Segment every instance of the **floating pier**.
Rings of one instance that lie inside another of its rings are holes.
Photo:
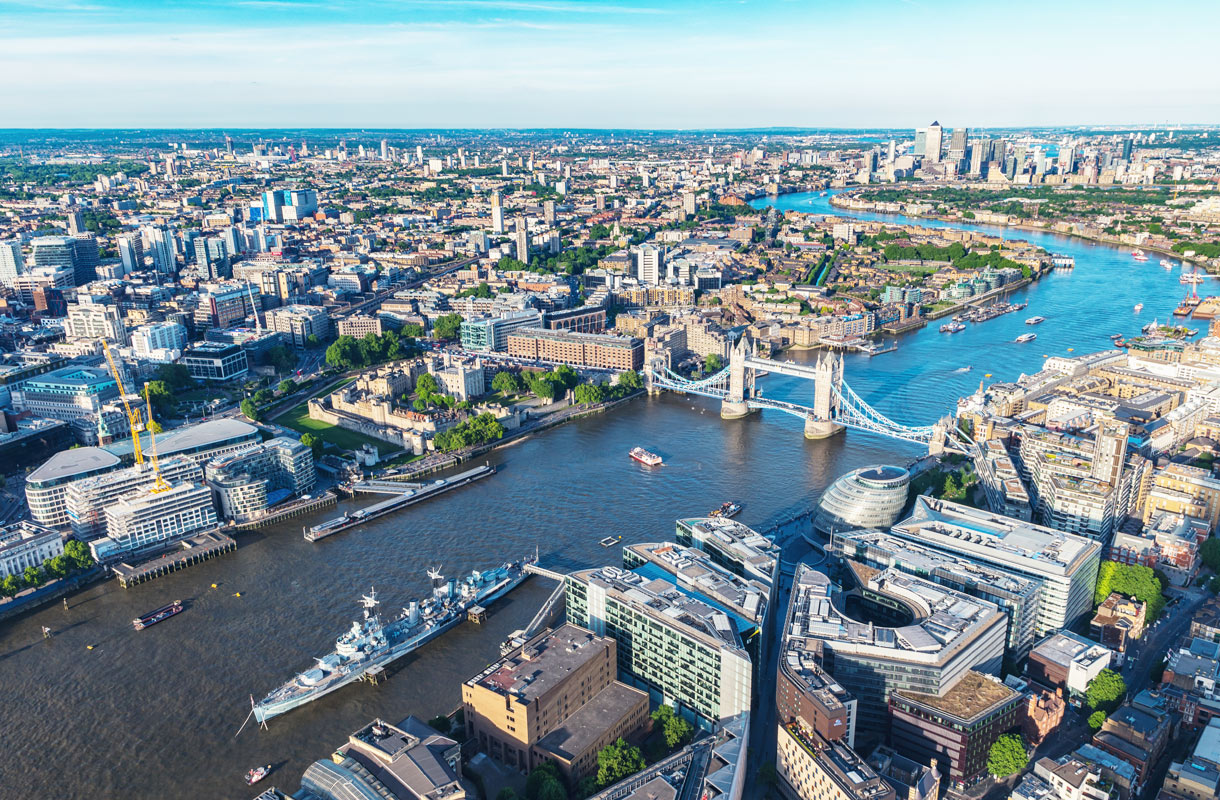
[[[471,483],[495,472],[495,468],[487,465],[483,465],[451,477],[425,484],[410,486],[398,485],[398,491],[391,498],[327,521],[308,529],[303,535],[307,541],[315,542],[360,524],[442,494],[452,489]],[[373,488],[366,486],[362,488],[357,483],[356,491],[386,492],[386,487],[380,486]]]
[[[125,588],[151,580],[237,549],[236,541],[231,537],[218,531],[211,531],[193,536],[178,543],[175,549],[158,557],[134,566],[126,563],[117,564],[112,568],[121,586]]]
[[[328,490],[317,497],[307,500],[298,500],[284,505],[266,515],[239,523],[235,527],[242,531],[255,529],[301,515],[312,513],[327,507],[336,505],[338,499],[335,492]]]

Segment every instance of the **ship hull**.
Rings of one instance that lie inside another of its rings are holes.
[[[518,574],[509,576],[480,593],[463,605],[457,606],[450,615],[433,626],[392,646],[385,651],[360,662],[353,663],[349,671],[332,681],[308,691],[282,699],[260,702],[253,707],[253,714],[257,722],[262,723],[314,701],[359,679],[370,670],[385,666],[410,653],[457,626],[465,617],[465,610],[472,605],[493,603],[524,581],[528,574],[523,570]]]

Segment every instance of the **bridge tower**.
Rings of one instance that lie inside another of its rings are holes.
[[[751,412],[747,401],[754,395],[754,372],[746,367],[746,360],[752,347],[749,346],[748,337],[742,336],[732,348],[729,355],[729,382],[728,393],[722,401],[721,414],[722,419],[736,419],[748,416]]]
[[[804,434],[807,439],[821,439],[828,438],[843,431],[845,427],[834,420],[839,411],[840,397],[838,389],[842,382],[843,364],[841,357],[832,352],[827,352],[819,356],[815,368],[815,392],[813,413],[806,416]]]

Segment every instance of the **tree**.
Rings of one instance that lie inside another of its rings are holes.
[[[258,407],[252,399],[246,398],[240,402],[240,410],[249,420],[257,422],[260,418],[260,413]]]
[[[598,762],[597,780],[600,788],[605,788],[641,770],[646,766],[639,748],[627,744],[624,739],[620,738],[600,751],[597,758]]]
[[[447,734],[451,728],[451,722],[449,717],[445,715],[439,715],[430,719],[427,724],[442,734]]]
[[[253,395],[254,402],[260,405],[264,405],[270,402],[274,399],[274,393],[269,389],[265,388],[259,390]]]
[[[524,382],[517,374],[506,371],[500,371],[492,379],[492,389],[504,396],[508,396],[521,393],[525,389]]]
[[[581,376],[571,366],[564,364],[556,368],[552,373],[559,383],[561,383],[566,390],[571,390],[581,382]]]
[[[439,385],[434,375],[430,373],[423,373],[416,381],[415,390],[418,395],[425,398],[439,392]]]
[[[1086,689],[1086,702],[1090,709],[1095,710],[1099,709],[1109,712],[1118,707],[1126,693],[1127,689],[1125,682],[1121,674],[1109,669],[1104,669],[1089,682]]]
[[[573,392],[573,396],[576,403],[583,404],[602,402],[605,398],[605,389],[599,384],[581,384],[576,386]]]
[[[39,567],[31,565],[26,567],[22,574],[25,584],[31,587],[37,587],[43,583],[44,577]]]
[[[344,335],[339,337],[327,348],[325,357],[326,363],[339,369],[348,370],[356,368],[362,364],[363,355],[359,343],[351,336]]]
[[[655,726],[661,730],[667,745],[671,750],[676,749],[687,741],[694,731],[693,727],[687,720],[676,714],[670,706],[662,704],[651,716]]]
[[[295,381],[291,379],[285,379],[278,384],[278,391],[283,395],[289,395],[296,391],[298,387]]]
[[[76,540],[70,540],[64,544],[65,555],[76,569],[84,569],[94,564],[91,552],[85,544]]]
[[[286,346],[282,345],[278,345],[267,351],[267,361],[276,369],[277,373],[283,373],[291,371],[296,366],[297,360],[297,356],[293,350]]]
[[[712,353],[707,356],[705,360],[705,367],[708,372],[715,372],[721,370],[723,367],[723,363],[721,358],[718,354]]]
[[[455,339],[459,335],[462,319],[459,314],[454,313],[442,316],[436,319],[433,324],[433,333],[437,339],[446,340],[450,340]]]
[[[166,381],[157,379],[150,382],[146,385],[146,396],[159,413],[172,411],[176,406],[173,390]]]
[[[1007,777],[1018,772],[1026,766],[1029,757],[1022,736],[1015,734],[1003,734],[993,744],[989,752],[987,765],[989,773],[996,777],[1001,778]]]
[[[597,781],[596,776],[588,775],[581,779],[577,786],[573,796],[574,800],[583,800],[593,794],[597,791]]]
[[[17,577],[13,575],[7,575],[0,583],[0,596],[9,597],[15,596],[21,589],[20,583]]]
[[[512,787],[504,787],[497,793],[496,800],[518,800],[519,797]]]
[[[174,363],[167,363],[160,366],[157,371],[157,378],[172,389],[178,390],[188,388],[194,383],[188,369],[185,365]]]
[[[1107,717],[1106,713],[1100,709],[1091,713],[1087,720],[1087,723],[1090,729],[1094,732],[1099,731]]]
[[[636,370],[628,370],[619,374],[618,379],[618,385],[629,391],[634,391],[642,388],[643,384],[642,378]]]
[[[403,336],[416,339],[424,337],[425,333],[424,329],[419,323],[405,323],[399,332],[401,336]]]
[[[306,339],[306,346],[310,348],[317,348],[322,343],[316,334],[310,333]]]
[[[566,791],[562,783],[557,779],[552,778],[544,782],[539,790],[536,800],[568,800]]]
[[[1152,569],[1146,566],[1121,564],[1113,561],[1103,561],[1100,566],[1095,590],[1094,605],[1100,605],[1113,591],[1148,604],[1147,615],[1148,619],[1156,619],[1164,607],[1163,584]]]
[[[316,435],[311,433],[306,433],[301,435],[300,440],[302,444],[310,448],[315,458],[320,457],[324,449],[324,441]]]
[[[1204,541],[1199,550],[1201,559],[1204,565],[1215,571],[1220,571],[1220,538],[1212,537]]]
[[[559,783],[559,771],[554,762],[547,760],[530,772],[526,782],[525,793],[527,800],[537,800],[544,785],[550,782]]]
[[[160,423],[154,419],[149,421],[146,427],[154,434],[159,434],[163,432],[163,429]]]

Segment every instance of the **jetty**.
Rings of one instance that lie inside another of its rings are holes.
[[[231,537],[218,531],[209,531],[188,538],[177,543],[172,551],[150,560],[134,566],[126,563],[115,564],[112,568],[120,584],[124,588],[151,580],[209,559],[218,555],[236,550],[236,541]]]
[[[471,483],[494,473],[496,468],[488,465],[481,465],[472,469],[450,477],[423,484],[392,483],[384,481],[372,481],[360,482],[352,486],[353,493],[392,494],[390,498],[326,521],[306,530],[303,537],[308,541],[315,542],[355,526],[435,497],[451,490]]]

